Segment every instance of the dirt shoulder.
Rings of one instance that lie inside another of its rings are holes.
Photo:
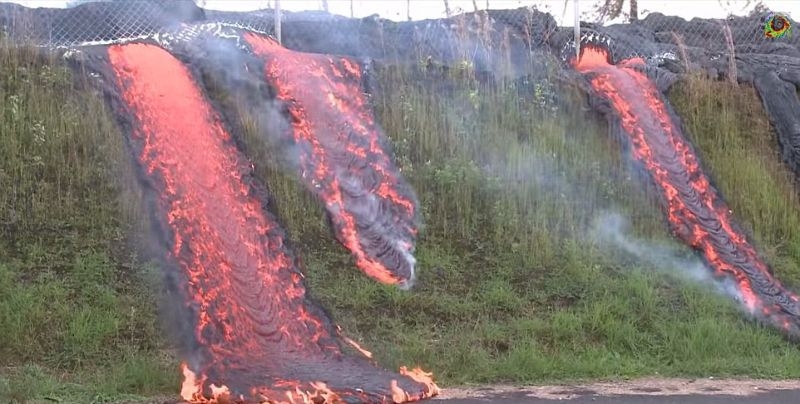
[[[787,390],[800,388],[800,381],[796,380],[719,379],[712,378],[642,378],[642,379],[588,383],[584,384],[572,384],[541,386],[515,386],[501,385],[469,386],[449,388],[444,388],[436,399],[455,399],[488,397],[492,396],[525,393],[527,397],[554,400],[572,399],[579,396],[592,395],[606,396],[615,395],[652,395],[656,396],[679,395],[715,395],[750,396],[775,390]]]
[[[778,390],[800,390],[800,380],[719,379],[713,378],[642,378],[640,379],[554,385],[533,385],[523,386],[501,385],[480,385],[443,388],[440,395],[429,401],[444,400],[452,400],[471,403],[475,400],[482,401],[488,399],[508,397],[517,398],[516,403],[523,397],[527,400],[560,400],[571,400],[582,397],[591,396],[734,396],[746,397],[763,394]],[[154,397],[144,401],[133,400],[116,402],[119,404],[183,404],[175,394],[175,396]]]

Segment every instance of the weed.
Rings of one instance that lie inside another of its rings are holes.
[[[375,283],[356,270],[349,254],[334,241],[320,206],[283,164],[280,155],[263,137],[265,129],[244,112],[241,117],[245,150],[277,203],[279,215],[304,260],[311,291],[330,310],[347,335],[371,349],[383,366],[420,365],[433,371],[442,383],[524,382],[640,375],[799,377],[800,360],[795,347],[776,332],[747,321],[733,303],[705,287],[665,273],[595,242],[590,231],[595,220],[610,210],[630,219],[633,235],[654,245],[677,246],[667,233],[662,213],[643,179],[596,116],[585,110],[582,95],[544,79],[529,78],[492,85],[479,81],[468,63],[446,72],[396,67],[379,70],[380,89],[373,99],[378,120],[391,140],[398,165],[419,196],[424,222],[417,250],[419,285],[409,293]],[[106,402],[176,391],[179,380],[174,361],[165,353],[156,317],[152,270],[143,265],[123,237],[136,232],[136,193],[126,187],[125,151],[117,128],[99,98],[72,86],[70,73],[53,59],[42,58],[30,49],[2,49],[0,95],[6,100],[0,112],[0,321],[0,395],[20,403],[33,398],[81,402]],[[776,273],[789,285],[800,285],[798,197],[789,171],[780,163],[774,138],[752,89],[692,78],[670,94],[709,173]],[[222,102],[245,102],[222,94],[211,94]]]
[[[65,384],[91,375],[107,377],[117,375],[127,382],[101,383],[107,394],[141,391],[153,392],[164,383],[163,360],[157,360],[162,343],[156,322],[155,297],[149,287],[149,274],[119,247],[125,247],[132,217],[124,213],[129,202],[119,197],[125,194],[119,179],[128,175],[121,135],[101,100],[82,88],[80,80],[74,81],[71,72],[52,55],[44,55],[31,48],[0,46],[0,98],[7,100],[0,110],[0,218],[0,347],[0,395],[17,402],[54,395],[71,394]]]

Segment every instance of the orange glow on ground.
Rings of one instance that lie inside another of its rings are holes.
[[[633,155],[649,172],[666,203],[667,218],[675,234],[692,247],[700,252],[717,275],[730,277],[735,280],[744,305],[750,313],[763,315],[788,331],[797,332],[797,325],[786,321],[788,315],[773,303],[763,301],[759,294],[765,288],[776,288],[782,296],[792,302],[798,302],[798,297],[781,286],[743,234],[736,230],[731,212],[703,172],[693,150],[671,117],[670,113],[659,92],[647,76],[634,68],[645,63],[640,59],[625,60],[616,66],[609,64],[606,50],[593,46],[586,46],[575,68],[589,77],[592,87],[601,95],[610,101],[621,120],[622,126],[631,143]]]
[[[316,54],[303,53],[286,49],[270,38],[247,32],[244,37],[257,55],[265,61],[265,77],[278,90],[277,98],[287,104],[292,118],[292,135],[296,144],[300,145],[300,164],[301,176],[307,187],[323,201],[331,219],[337,239],[350,251],[360,269],[375,280],[388,284],[404,284],[412,281],[414,268],[412,253],[416,234],[416,200],[400,188],[406,188],[392,160],[381,145],[381,133],[359,84],[363,74],[359,65],[348,59]],[[361,222],[352,205],[362,202],[348,196],[348,189],[358,188],[357,193],[374,195],[378,198],[379,216],[390,230],[379,235],[365,235],[362,229],[372,224]],[[391,262],[380,256],[387,251],[394,251]],[[377,243],[381,245],[376,252],[370,252],[368,246]]]
[[[170,257],[178,266],[184,278],[181,284],[188,306],[195,317],[194,339],[198,348],[192,365],[182,364],[184,379],[180,396],[194,403],[242,402],[245,395],[258,397],[260,402],[317,402],[308,397],[389,402],[397,375],[343,357],[327,316],[307,301],[302,275],[291,252],[284,244],[284,234],[273,217],[267,212],[250,180],[252,166],[242,157],[225,128],[184,65],[162,48],[151,44],[135,43],[108,47],[108,56],[121,96],[135,120],[130,136],[142,149],[137,159],[156,190],[159,207],[171,235]],[[402,379],[402,386],[414,400],[429,397],[433,392],[428,386],[409,377]]]

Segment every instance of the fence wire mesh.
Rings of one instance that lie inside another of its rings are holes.
[[[373,11],[384,11],[380,16],[398,21],[416,20],[407,27],[394,28],[389,46],[402,47],[404,42],[430,41],[433,37],[443,35],[458,35],[458,30],[468,30],[470,35],[476,36],[498,28],[527,31],[528,37],[545,38],[558,27],[566,28],[574,25],[575,17],[572,1],[453,0],[438,2],[431,0],[358,1],[320,2],[337,6],[332,12],[350,16],[337,16],[320,9],[314,10],[297,9],[297,3],[284,0],[281,4],[282,38],[291,41],[293,35],[303,35],[307,38],[310,32],[320,38],[338,37],[350,34],[355,26],[363,32],[373,25],[385,27],[375,15],[364,15]],[[0,4],[0,22],[4,35],[15,41],[22,41],[44,46],[59,47],[137,38],[154,34],[174,24],[196,20],[225,23],[268,34],[275,34],[275,1],[252,1],[247,5],[259,9],[246,12],[213,10],[211,6],[224,7],[223,1],[198,1],[209,9],[198,9],[191,0],[139,0],[135,1],[96,1],[86,2],[61,10],[25,8],[13,3]],[[771,11],[751,1],[698,1],[688,2],[639,0],[638,4],[639,17],[628,30],[645,29],[653,42],[682,45],[721,52],[778,41],[797,43],[797,36],[791,33],[791,20],[784,10]],[[631,0],[620,1],[618,9],[600,10],[604,1],[584,0],[579,3],[581,25],[584,29],[601,28],[607,34],[619,33],[619,45],[636,49],[637,43],[627,43],[620,24],[631,22]],[[692,8],[717,18],[686,20],[687,8]],[[530,15],[539,12],[548,13],[551,22],[534,26]],[[448,18],[440,21],[437,29],[431,29],[431,22],[418,21],[423,18]],[[748,4],[749,8],[737,7],[735,3]],[[373,34],[383,35],[377,28]],[[605,18],[604,24],[596,22]]]

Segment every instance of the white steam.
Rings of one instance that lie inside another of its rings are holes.
[[[600,245],[617,249],[633,256],[654,269],[688,281],[707,286],[720,294],[731,298],[739,303],[743,302],[742,296],[733,281],[727,278],[723,280],[716,279],[712,276],[713,270],[698,258],[687,253],[685,248],[683,253],[675,249],[637,238],[629,232],[629,221],[617,212],[609,212],[597,217],[594,221],[590,234],[594,242]]]

